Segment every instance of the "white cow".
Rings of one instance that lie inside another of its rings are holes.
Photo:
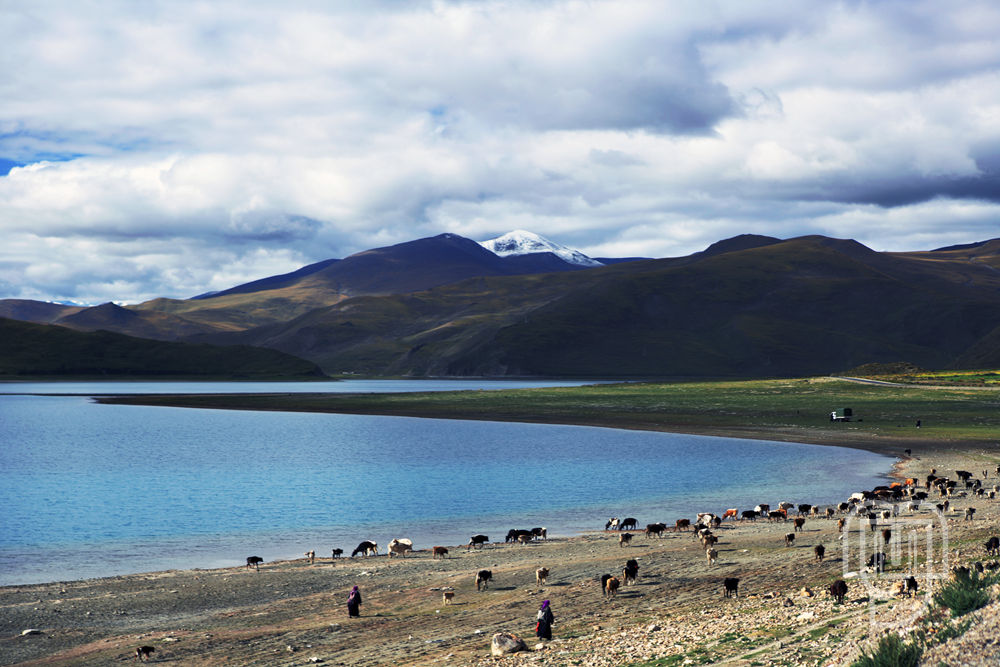
[[[413,547],[411,539],[401,538],[391,540],[388,545],[389,556],[397,555],[404,556],[408,552],[412,551]]]

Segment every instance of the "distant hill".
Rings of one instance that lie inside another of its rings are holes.
[[[322,371],[314,364],[278,351],[241,346],[227,347],[146,340],[104,331],[82,333],[58,326],[33,324],[0,318],[0,375],[15,376],[151,376],[155,377],[300,378],[322,376]]]
[[[0,303],[0,316],[12,319],[40,323],[52,323],[63,317],[77,313],[86,307],[19,299],[2,299]]]
[[[777,376],[825,374],[870,363],[887,363],[905,359],[924,368],[937,369],[1000,365],[1000,239],[927,252],[879,253],[853,240],[813,236],[784,240],[755,235],[734,236],[686,257],[613,262],[590,268],[567,262],[553,252],[526,252],[536,246],[521,242],[516,253],[502,258],[468,238],[445,234],[326,261],[191,300],[159,299],[128,308],[107,304],[87,309],[0,302],[0,307],[85,330],[111,329],[158,339],[271,348],[314,362],[327,372],[417,375],[540,375],[626,377],[685,376]]]
[[[135,306],[134,310],[163,312],[194,322],[205,328],[204,332],[223,330],[240,330],[286,321],[317,308],[329,306],[351,297],[413,293],[475,277],[542,273],[579,270],[584,267],[563,260],[550,253],[499,257],[472,240],[453,234],[441,235],[361,252],[340,260],[327,260],[285,275],[267,278],[193,300],[180,301],[160,299]]]
[[[1000,274],[988,266],[955,259],[929,263],[923,259],[876,252],[856,242],[815,236],[777,242],[734,244],[732,250],[674,259],[638,261],[572,273],[475,279],[407,295],[354,298],[283,323],[221,338],[272,347],[316,361],[327,370],[425,375],[740,376],[823,374],[867,363],[907,359],[927,368],[948,367],[976,352],[976,359],[988,358],[981,348],[995,350],[1000,323]]]

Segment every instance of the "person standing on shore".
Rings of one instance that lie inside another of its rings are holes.
[[[360,606],[362,602],[361,594],[357,585],[355,585],[349,595],[347,602],[349,617],[360,617]]]
[[[539,639],[552,640],[552,635],[551,627],[554,622],[554,616],[551,610],[549,600],[544,600],[537,614],[536,635]]]

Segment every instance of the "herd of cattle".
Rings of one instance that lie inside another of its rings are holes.
[[[969,471],[956,471],[956,481],[932,471],[922,483],[913,478],[853,494],[848,501],[823,509],[810,504],[782,502],[773,508],[767,504],[759,504],[751,510],[727,509],[720,515],[708,512],[698,514],[695,520],[685,518],[677,519],[672,526],[661,522],[645,524],[645,538],[660,538],[666,533],[693,530],[704,548],[708,566],[716,565],[718,537],[712,532],[726,522],[785,521],[792,520],[794,530],[784,535],[785,546],[794,546],[796,533],[804,529],[807,517],[838,518],[838,532],[843,532],[849,515],[868,522],[872,533],[877,529],[879,519],[888,520],[899,515],[901,511],[914,512],[920,509],[933,493],[938,493],[943,502],[931,504],[930,509],[943,513],[948,512],[952,497],[994,499],[1000,494],[1000,484],[987,489],[983,480],[988,478],[988,472],[983,470],[983,479],[975,478]],[[635,583],[640,565],[635,559],[628,559],[620,576],[605,574],[600,577],[601,591],[606,598],[614,598],[621,586]],[[633,537],[629,530],[638,530],[638,519],[613,517],[605,523],[605,531],[616,531],[620,547],[628,547]],[[535,540],[547,539],[547,528],[538,527],[530,529],[510,529],[505,538],[505,543],[526,544]],[[397,537],[388,543],[388,556],[404,556],[413,550],[412,540]],[[918,584],[913,575],[896,582],[894,593],[909,595],[917,592]],[[364,540],[353,551],[350,557],[379,555],[377,542]],[[866,564],[874,573],[885,570],[887,557],[884,551],[875,551]],[[829,588],[830,596],[842,603],[848,591],[847,582],[838,578]],[[739,577],[723,578],[724,597],[738,597]],[[477,591],[486,590],[493,577],[492,570],[479,570],[475,578]],[[466,550],[480,549],[490,543],[488,535],[478,534],[471,537]],[[983,545],[988,556],[1000,556],[1000,538],[993,536]],[[434,546],[431,550],[432,558],[448,558],[449,549],[443,546]],[[549,572],[547,567],[536,570],[536,584],[545,585]],[[887,549],[893,534],[891,528],[882,528],[881,533],[883,547]],[[826,548],[818,543],[813,549],[816,562],[823,562]],[[1000,562],[975,563],[979,571],[1000,568]],[[263,559],[257,556],[247,557],[247,568],[258,568]],[[974,520],[975,508],[965,509],[965,520]],[[343,556],[343,549],[332,549],[332,559]],[[315,551],[304,554],[310,563],[315,563]],[[956,568],[957,572],[969,572],[968,568]],[[452,597],[445,595],[445,602],[450,603]],[[1000,476],[1000,465],[995,471]]]

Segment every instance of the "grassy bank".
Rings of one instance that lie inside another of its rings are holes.
[[[859,446],[883,451],[901,445],[947,448],[960,441],[963,447],[992,445],[1000,441],[1000,393],[980,389],[874,385],[827,378],[808,379],[625,384],[490,391],[436,392],[393,394],[290,394],[109,397],[103,402],[185,407],[397,415],[437,418],[562,423],[761,438]],[[856,417],[850,422],[830,422],[830,411],[851,406]]]

